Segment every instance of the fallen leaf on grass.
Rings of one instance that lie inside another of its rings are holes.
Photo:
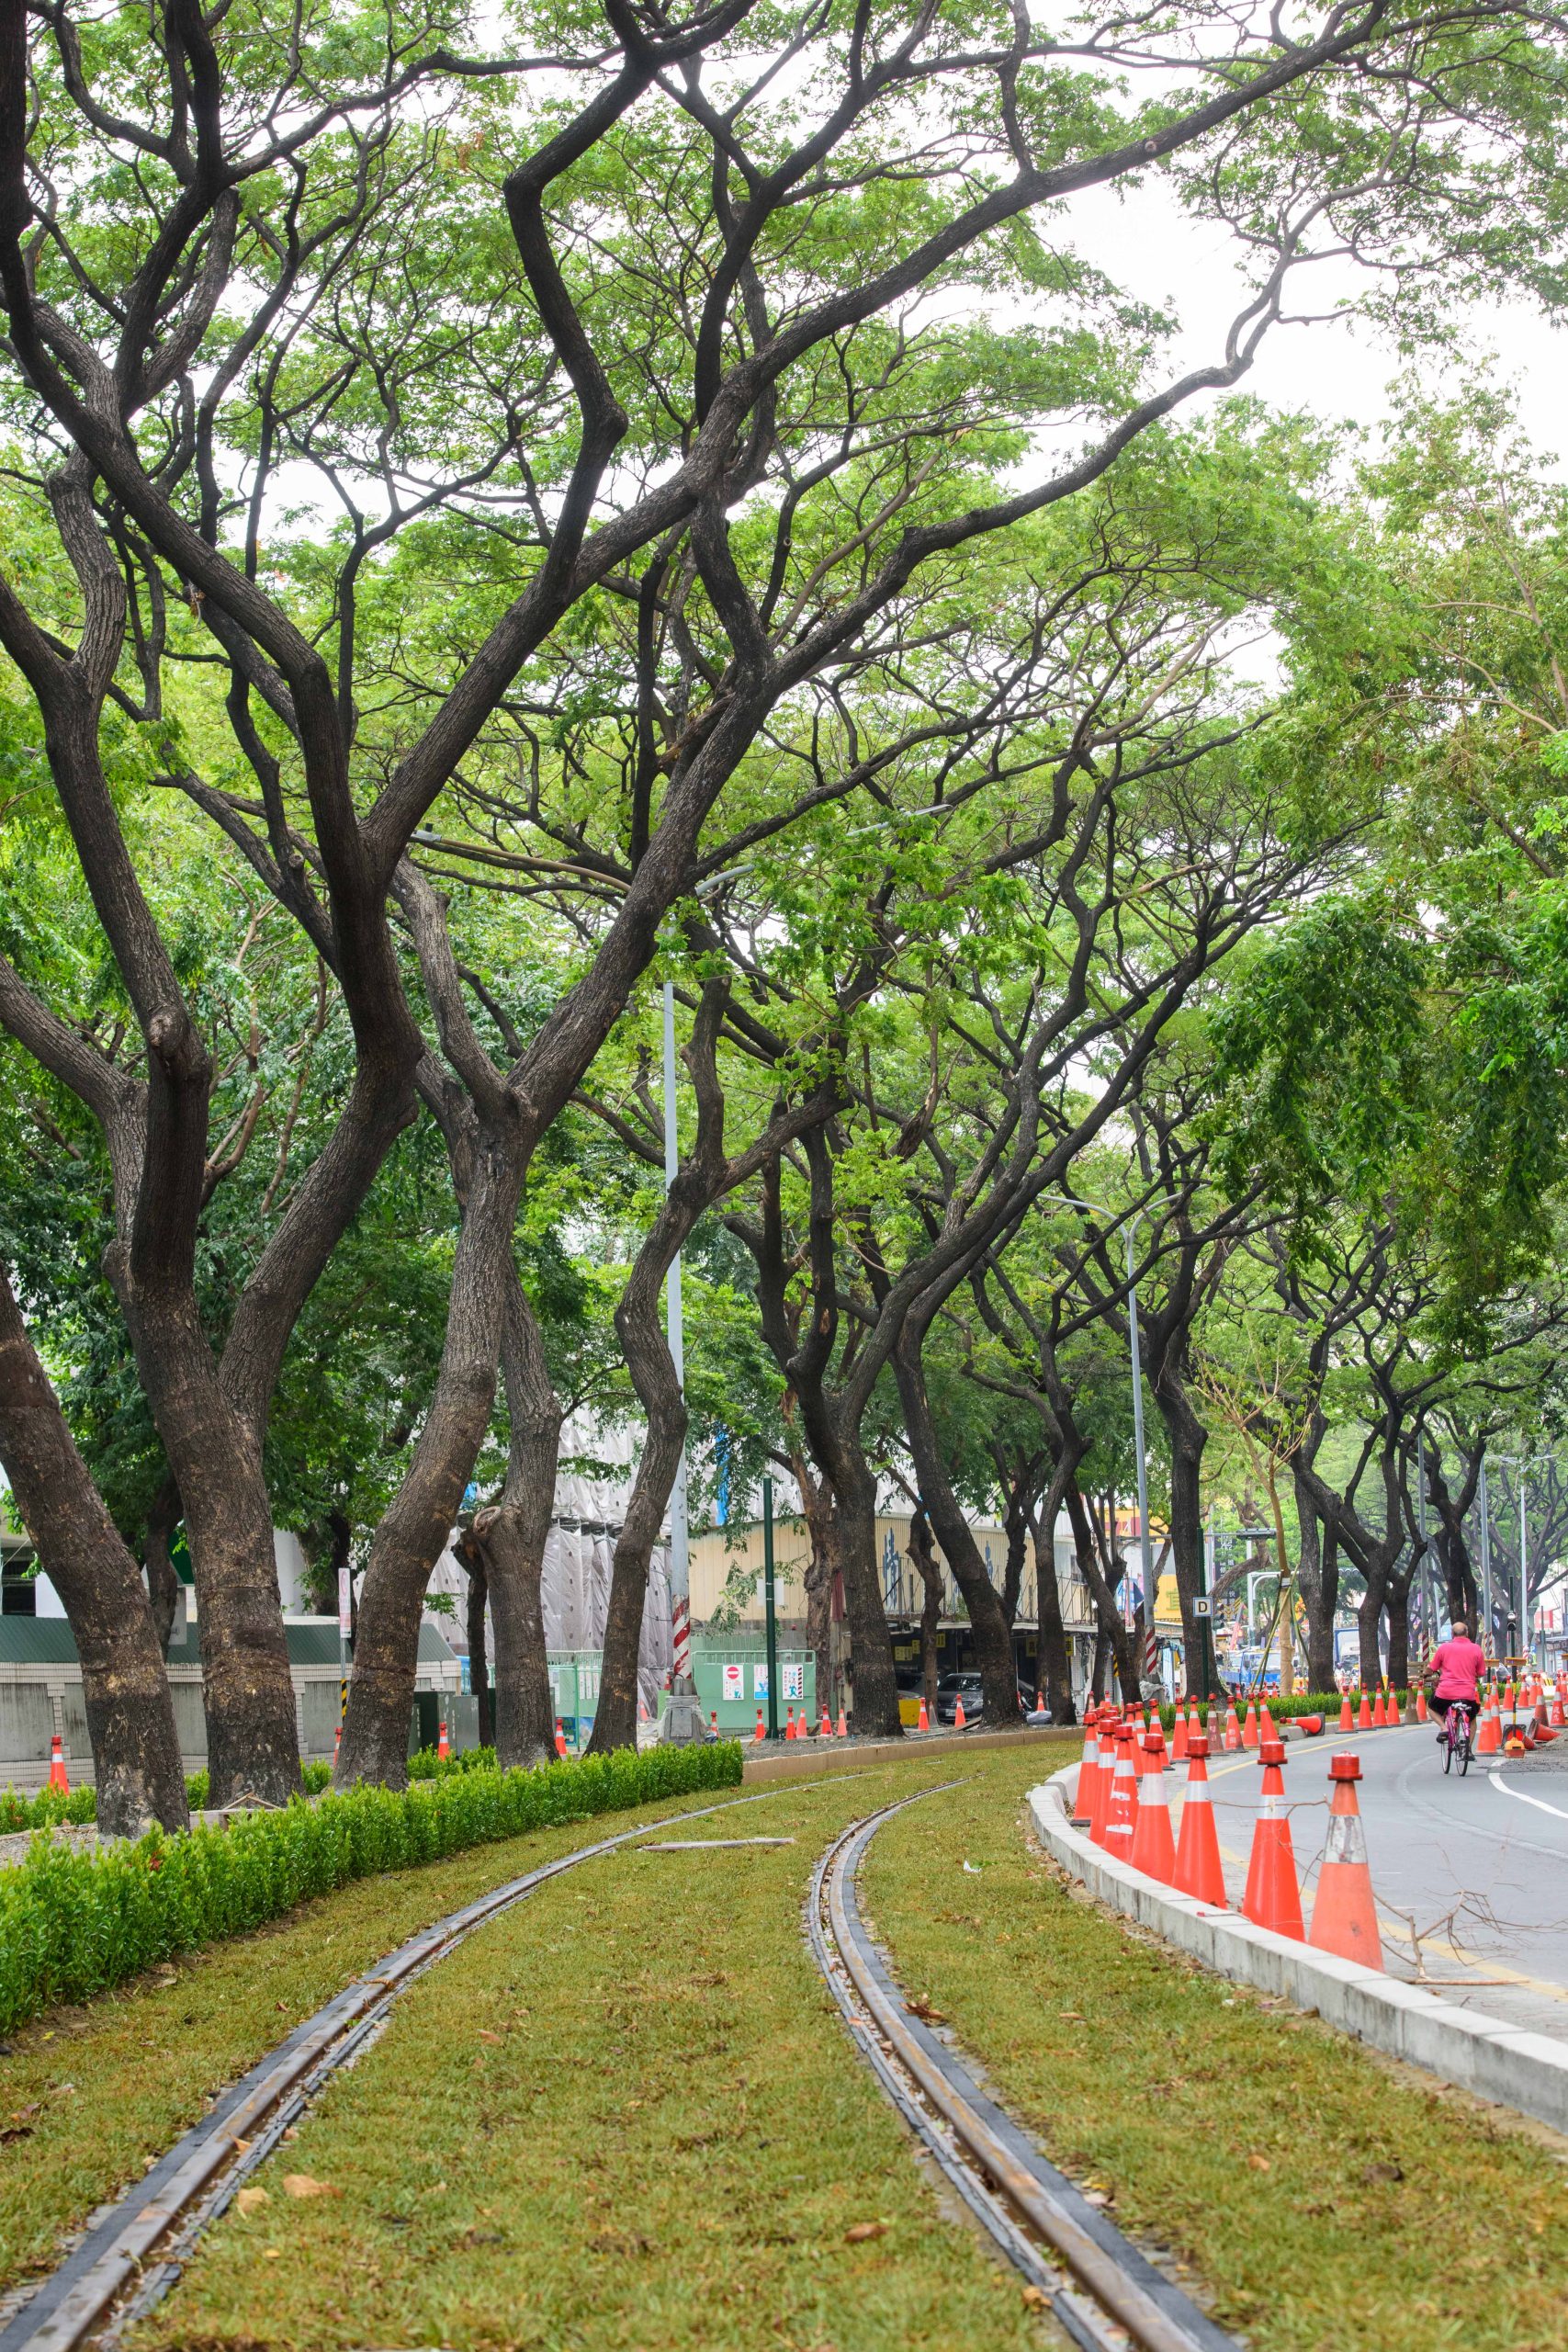
[[[293,2173],[283,2176],[283,2186],[287,2195],[298,2199],[336,2195],[338,2191],[330,2185],[305,2174]]]
[[[280,2250],[275,2247],[269,2247],[263,2250],[263,2258],[269,2260],[280,2259]]]
[[[1024,2286],[1021,2291],[1021,2299],[1026,2308],[1040,2312],[1047,2307],[1049,2300],[1043,2290],[1035,2284],[1031,2283]]]
[[[1083,2014],[1078,2012],[1064,2011],[1058,2014],[1063,2021],[1078,2022],[1085,2021]]]
[[[270,2203],[269,2193],[262,2187],[245,2187],[238,2191],[235,2201],[242,2213],[247,2213]]]
[[[910,2013],[929,2023],[942,2023],[947,2021],[944,2013],[934,2007],[925,1996],[917,1996],[909,1999],[907,2005]]]
[[[877,2238],[886,2233],[888,2226],[885,2222],[874,2221],[855,2223],[845,2233],[845,2242],[849,2244],[860,2244]]]
[[[502,2043],[502,2038],[500,2034],[481,2028],[479,2031],[479,2040],[492,2045],[498,2046]]]
[[[1267,2173],[1271,2170],[1271,2161],[1259,2152],[1254,2151],[1248,2154],[1247,2160],[1248,2167],[1256,2171]]]
[[[0,2130],[0,2145],[9,2144],[33,2135],[33,2126],[23,2124],[9,2126]]]
[[[1368,2163],[1361,2170],[1360,2178],[1364,2184],[1395,2183],[1403,2180],[1404,2177],[1402,2166],[1394,2160]]]

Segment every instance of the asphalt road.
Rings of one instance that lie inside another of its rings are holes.
[[[1466,1779],[1444,1774],[1434,1725],[1288,1743],[1284,1778],[1307,1919],[1326,1829],[1329,1756],[1353,1746],[1363,1760],[1359,1797],[1389,1973],[1443,1990],[1446,1996],[1568,2041],[1568,1736],[1535,1756],[1493,1770],[1474,1761]],[[1261,1772],[1253,1753],[1210,1761],[1216,1822],[1232,1901],[1240,1904]],[[1172,1821],[1179,1824],[1179,1790],[1172,1786]],[[1185,1780],[1184,1767],[1176,1767],[1168,1785]]]

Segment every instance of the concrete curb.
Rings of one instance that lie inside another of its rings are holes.
[[[1071,1767],[1030,1792],[1030,1807],[1042,1842],[1055,1860],[1100,1900],[1149,1928],[1217,1973],[1289,2000],[1359,2040],[1478,2096],[1513,2107],[1568,2135],[1568,2046],[1472,2010],[1457,2008],[1430,1993],[1256,1927],[1235,1913],[1223,1913],[1168,1889],[1111,1859],[1070,1824]]]

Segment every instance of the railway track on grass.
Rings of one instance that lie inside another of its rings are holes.
[[[378,2034],[398,1997],[482,1927],[569,1870],[682,1825],[799,1790],[786,1781],[773,1788],[671,1815],[601,1839],[506,1883],[421,1931],[308,2018],[217,2100],[209,2112],[91,2224],[58,2267],[0,2326],[0,2352],[73,2352],[90,2344],[107,2352],[175,2286],[197,2243],[334,2075]]]
[[[1040,2292],[1064,2331],[1086,2352],[1123,2352],[1130,2342],[1141,2352],[1237,2352],[1236,2345],[1055,2167],[986,2093],[956,2053],[908,2007],[893,1979],[886,1956],[865,1928],[856,1898],[856,1877],[867,1846],[883,1825],[908,1805],[957,1784],[952,1781],[889,1804],[847,1828],[827,1850],[813,1875],[806,1928],[812,1951],[852,2034],[890,2099],[1005,2256]]]

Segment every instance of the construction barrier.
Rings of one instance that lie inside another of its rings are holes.
[[[1252,1841],[1243,1915],[1256,1925],[1288,1937],[1304,1940],[1305,1932],[1290,1822],[1283,1802],[1282,1768],[1286,1755],[1282,1741],[1265,1742],[1258,1753],[1263,1770],[1262,1798]]]
[[[1201,1732],[1190,1739],[1187,1781],[1171,1883],[1177,1891],[1222,1909],[1227,1907],[1224,1876],[1209,1786],[1207,1766],[1209,1741]]]
[[[1136,1819],[1131,1858],[1133,1867],[1162,1883],[1172,1883],[1175,1868],[1175,1849],[1164,1781],[1164,1734],[1156,1720],[1146,1739],[1150,1764],[1138,1783]]]
[[[1334,1754],[1328,1771],[1332,1792],[1328,1834],[1314,1897],[1310,1943],[1348,1961],[1382,1971],[1383,1963],[1364,1836],[1355,1788],[1360,1775],[1360,1758],[1353,1752]]]

